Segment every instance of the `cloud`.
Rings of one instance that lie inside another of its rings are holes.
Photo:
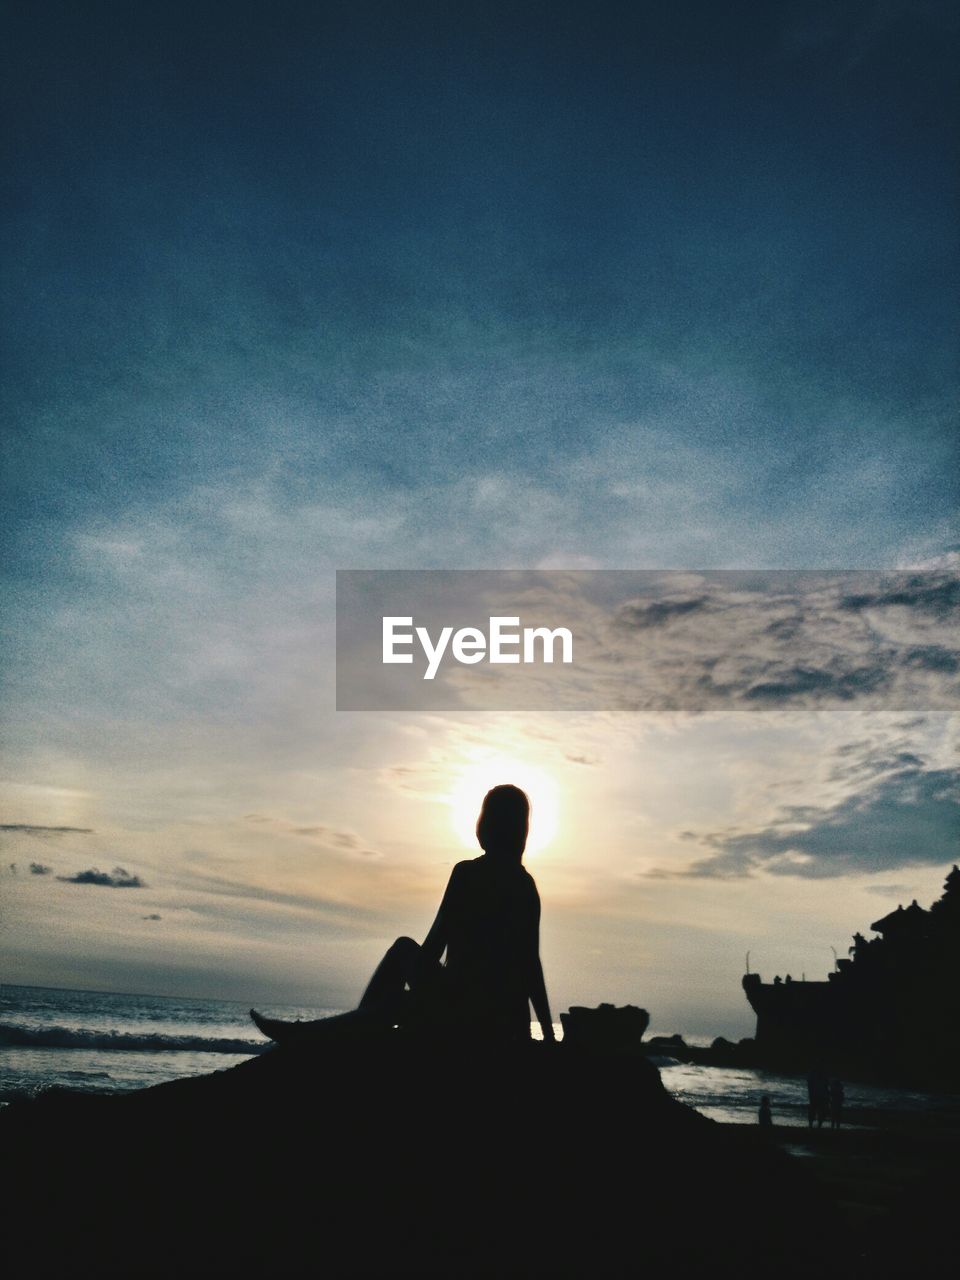
[[[68,833],[87,834],[92,834],[92,829],[67,826],[46,826],[31,824],[17,823],[13,824],[0,824],[0,831],[39,836],[54,836]]]
[[[839,665],[829,668],[800,665],[792,667],[788,665],[778,670],[775,679],[758,681],[740,690],[740,696],[746,701],[769,702],[776,703],[798,700],[810,694],[817,700],[827,698],[845,701],[888,687],[892,680],[892,673],[879,666],[864,665],[847,671]]]
[[[868,609],[899,607],[922,611],[940,617],[960,609],[960,579],[950,576],[931,579],[930,575],[908,575],[904,582],[886,589],[849,594],[842,597],[838,604],[841,609],[860,611]]]
[[[584,613],[587,640],[580,665],[597,706],[616,701],[642,710],[681,709],[693,712],[739,708],[758,711],[855,703],[883,706],[943,706],[956,702],[960,653],[956,641],[960,610],[960,577],[953,568],[919,573],[704,573],[693,590],[656,599],[658,591],[670,591],[671,575],[649,575],[650,601],[636,598],[609,611],[606,624]]]
[[[38,862],[30,862],[30,871],[32,875],[42,876],[49,875],[53,869],[49,866]]]
[[[664,625],[673,619],[702,611],[707,607],[708,599],[706,595],[693,598],[676,600],[672,599],[656,601],[652,603],[630,602],[622,605],[617,612],[616,623],[637,630]]]
[[[683,874],[695,877],[725,878],[746,876],[761,869],[773,874],[825,879],[846,874],[887,871],[919,865],[947,864],[956,860],[957,831],[960,826],[960,771],[953,769],[926,769],[910,763],[881,777],[868,787],[829,806],[806,806],[783,810],[780,817],[764,827],[751,831],[727,831],[701,837],[713,852]]]
[[[834,752],[839,761],[833,765],[828,776],[831,781],[855,781],[862,784],[885,774],[912,767],[923,768],[926,761],[901,739],[875,746],[868,742],[859,741],[842,745]]]
[[[369,900],[365,895],[360,902],[348,897],[337,898],[332,893],[322,897],[316,885],[302,892],[271,888],[262,883],[230,878],[202,869],[191,868],[183,878],[183,885],[191,897],[191,910],[211,909],[220,912],[221,906],[203,906],[204,898],[247,900],[255,902],[258,909],[265,904],[294,908],[299,911],[319,914],[329,923],[361,928],[380,927],[385,917],[384,910],[368,905]]]
[[[903,659],[905,665],[909,667],[917,667],[925,670],[952,674],[956,674],[960,668],[960,658],[956,651],[948,649],[941,645],[925,645],[911,647],[904,652]]]
[[[879,896],[888,897],[892,899],[898,899],[901,901],[911,893],[911,888],[907,885],[896,883],[885,883],[879,884],[869,884],[864,887],[867,892]]]
[[[293,834],[319,839],[332,847],[354,851],[360,850],[362,842],[355,834],[322,826],[290,827]]]
[[[91,868],[77,873],[72,876],[57,876],[58,880],[67,883],[115,888],[142,888],[147,887],[144,881],[137,875],[132,875],[121,867],[115,867],[112,873],[103,872],[96,868]]]
[[[286,820],[258,814],[246,814],[243,820],[253,824],[271,826],[287,833],[321,841],[327,847],[336,850],[344,850],[361,853],[367,856],[377,856],[374,851],[364,848],[364,842],[353,832],[326,826],[321,824],[303,825],[295,825]]]

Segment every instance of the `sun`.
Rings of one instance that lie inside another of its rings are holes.
[[[449,799],[451,820],[454,831],[465,846],[479,853],[475,832],[476,822],[484,796],[494,786],[511,783],[526,792],[531,804],[530,832],[526,848],[526,854],[535,854],[551,843],[556,835],[558,824],[559,790],[554,779],[542,769],[519,759],[491,753],[470,761],[456,775]]]

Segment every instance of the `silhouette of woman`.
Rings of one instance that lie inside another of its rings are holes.
[[[523,790],[508,784],[494,787],[485,797],[475,830],[483,855],[455,864],[434,921],[422,945],[402,936],[391,946],[375,972],[356,1011],[310,1022],[285,1022],[269,1019],[251,1010],[251,1017],[263,1034],[280,1043],[314,1043],[335,1035],[401,1026],[420,1033],[483,1038],[490,1043],[530,1039],[530,1002],[546,1040],[555,1039],[539,951],[540,900],[533,878],[521,864],[529,827],[529,801]]]

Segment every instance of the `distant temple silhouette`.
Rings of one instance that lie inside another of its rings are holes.
[[[946,880],[942,897],[926,911],[914,900],[906,909],[902,905],[869,927],[881,936],[869,940],[857,932],[847,958],[840,959],[827,981],[779,980],[765,984],[758,973],[746,973],[742,987],[757,1017],[756,1049],[766,1060],[803,1066],[815,1062],[939,1080],[947,1082],[958,1076],[960,1057],[960,869],[955,865]]]

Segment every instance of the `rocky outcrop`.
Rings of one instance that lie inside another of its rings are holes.
[[[668,1097],[652,1064],[625,1051],[532,1043],[495,1051],[478,1045],[429,1044],[396,1033],[320,1049],[278,1049],[217,1074],[108,1098],[53,1093],[9,1108],[0,1118],[5,1168],[15,1174],[6,1195],[5,1255],[18,1275],[68,1275],[82,1263],[99,1275],[424,1275],[624,1275],[666,1266],[672,1275],[699,1275],[722,1259],[727,1270],[750,1276],[825,1274],[821,1243],[833,1210],[798,1161],[714,1124]],[[816,1220],[818,1240],[805,1240],[796,1223]]]
[[[603,1003],[594,1008],[576,1006],[560,1016],[564,1034],[564,1043],[569,1047],[626,1052],[641,1052],[643,1036],[649,1024],[649,1015],[647,1010],[630,1005],[617,1007],[610,1003]]]

